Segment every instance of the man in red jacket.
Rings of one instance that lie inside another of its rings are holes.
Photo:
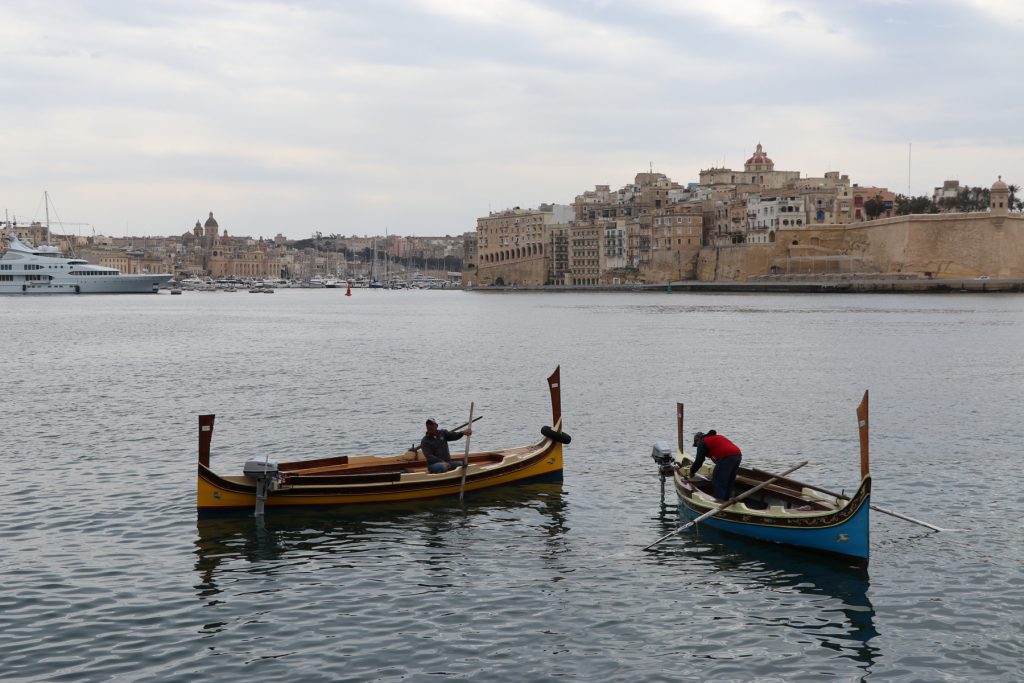
[[[695,477],[707,456],[714,462],[712,481],[715,499],[723,503],[732,497],[732,490],[740,464],[742,456],[741,449],[725,437],[717,434],[716,430],[711,430],[706,433],[700,432],[695,433],[693,444],[697,449],[694,462],[690,470],[690,478]]]

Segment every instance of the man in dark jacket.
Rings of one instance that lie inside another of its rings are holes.
[[[464,431],[457,431],[439,430],[436,422],[431,419],[426,419],[426,433],[422,439],[420,446],[427,464],[428,473],[443,473],[456,469],[459,465],[452,462],[448,442],[453,441],[472,434],[472,426],[467,427]]]
[[[697,449],[694,462],[690,470],[690,477],[694,478],[707,456],[714,462],[712,482],[715,497],[719,502],[724,502],[731,498],[732,490],[740,465],[742,454],[738,446],[723,436],[717,434],[714,429],[706,433],[700,432],[695,433],[693,444]]]

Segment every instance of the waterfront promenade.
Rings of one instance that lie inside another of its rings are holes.
[[[683,281],[655,284],[646,283],[641,284],[573,286],[550,285],[544,286],[519,286],[474,288],[473,291],[499,293],[526,291],[533,292],[646,292],[654,291],[677,292],[780,293],[991,293],[1024,292],[1024,279],[849,279],[837,280],[817,279],[805,280],[726,282]]]

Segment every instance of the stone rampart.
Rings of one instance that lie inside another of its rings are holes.
[[[867,273],[908,275],[926,278],[969,278],[985,275],[995,278],[1024,278],[1024,215],[994,216],[987,213],[902,216],[849,225],[837,225],[778,230],[775,243],[742,245],[703,249],[698,259],[697,276],[698,280],[740,281],[767,275],[851,275]]]
[[[546,284],[549,272],[550,259],[542,255],[492,264],[478,264],[477,269],[471,277],[475,285],[482,286],[498,285],[537,286]]]

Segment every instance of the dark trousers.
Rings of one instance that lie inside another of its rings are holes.
[[[737,455],[727,457],[719,460],[715,464],[712,476],[712,480],[714,496],[723,501],[731,498],[733,486],[737,475],[741,460],[741,456]]]

